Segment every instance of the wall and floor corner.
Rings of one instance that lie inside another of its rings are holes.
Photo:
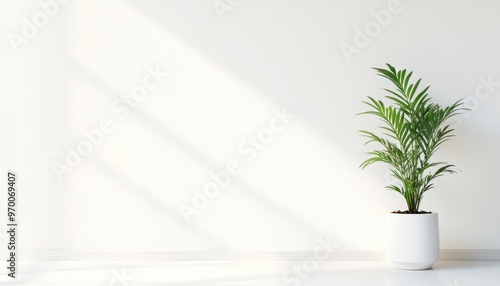
[[[449,104],[463,97],[470,112],[453,122],[457,136],[439,152],[438,157],[455,164],[461,173],[439,179],[423,201],[422,209],[439,212],[442,255],[444,259],[500,260],[500,221],[497,209],[500,198],[496,176],[500,137],[500,72],[499,3],[495,1],[271,1],[117,1],[72,1],[0,1],[1,32],[0,55],[2,84],[0,122],[2,141],[1,170],[15,170],[18,175],[18,211],[20,255],[27,259],[118,259],[132,257],[151,259],[302,259],[324,242],[336,246],[329,259],[383,259],[386,213],[405,207],[402,197],[383,188],[389,179],[385,168],[377,167],[362,171],[358,168],[367,150],[357,130],[378,124],[355,114],[365,109],[361,102],[368,95],[381,97],[386,83],[371,70],[388,62],[399,68],[407,68],[431,87],[430,94],[438,103]],[[0,214],[6,214],[7,195],[1,192]],[[5,229],[1,229],[2,255],[7,255]]]

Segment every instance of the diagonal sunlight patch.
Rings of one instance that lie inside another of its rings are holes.
[[[222,170],[229,160],[245,161],[248,157],[236,149],[266,128],[274,115],[273,110],[287,108],[269,100],[250,86],[167,31],[119,1],[75,1],[72,12],[74,21],[68,26],[70,55],[78,66],[92,74],[94,79],[76,73],[68,86],[72,104],[67,126],[74,132],[72,146],[86,138],[78,131],[95,129],[103,119],[109,119],[114,127],[83,161],[70,176],[72,213],[68,216],[80,230],[70,243],[74,249],[120,251],[207,251],[211,250],[256,251],[286,251],[309,250],[311,239],[332,229],[347,228],[348,221],[332,220],[327,212],[333,205],[340,211],[350,212],[342,202],[346,191],[368,187],[373,180],[358,182],[352,176],[353,162],[302,121],[299,115],[262,150],[258,150],[255,160],[243,166],[241,178],[251,183],[265,202],[259,201],[235,180],[211,203],[198,222],[188,226],[171,221],[183,218],[172,213],[180,202],[191,202],[195,194],[194,189],[201,187],[211,180],[209,173]],[[142,84],[148,67],[156,67],[169,73],[169,77],[165,79],[141,101],[132,106],[124,104],[122,94],[129,98],[135,86]],[[209,240],[188,228],[207,229],[214,238]],[[355,246],[356,240],[349,244],[349,234],[339,235],[342,245]],[[168,219],[161,215],[159,205],[164,205]],[[128,108],[128,113],[116,111],[116,101],[123,110]],[[299,217],[307,223],[300,225],[294,217]],[[110,173],[119,174],[118,181],[111,178]],[[149,198],[138,201],[137,195]],[[107,172],[97,167],[105,165]],[[107,233],[103,238],[95,233]],[[102,91],[102,85],[111,87]],[[254,234],[259,234],[259,239],[254,239]],[[134,186],[122,183],[133,182]]]

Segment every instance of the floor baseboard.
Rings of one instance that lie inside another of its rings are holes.
[[[20,260],[46,261],[89,260],[117,260],[140,261],[222,261],[231,260],[238,261],[261,260],[261,261],[278,260],[284,261],[291,260],[304,260],[315,255],[311,252],[85,252],[63,251],[21,251],[17,253]],[[449,249],[440,251],[440,260],[453,261],[500,261],[500,250],[456,250]],[[315,254],[323,260],[337,261],[378,260],[385,260],[385,252],[349,251],[336,251],[329,253]],[[1,254],[8,255],[5,251]]]

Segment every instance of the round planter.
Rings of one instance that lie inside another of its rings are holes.
[[[438,213],[422,214],[407,214],[389,213],[387,224],[387,258],[393,263],[396,268],[411,270],[418,270],[429,269],[439,259],[439,236]]]

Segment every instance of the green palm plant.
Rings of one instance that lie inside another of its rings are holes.
[[[391,102],[388,106],[380,100],[368,96],[368,101],[362,101],[371,108],[367,111],[360,113],[376,116],[385,124],[380,127],[380,135],[364,130],[359,131],[368,139],[365,144],[375,142],[382,148],[367,153],[368,157],[361,165],[362,169],[374,163],[379,162],[389,165],[391,174],[399,182],[385,187],[393,190],[404,196],[409,213],[418,213],[423,194],[434,187],[433,180],[443,175],[456,173],[454,165],[443,162],[431,161],[432,156],[441,145],[452,137],[453,130],[445,121],[465,110],[461,99],[450,106],[443,107],[430,101],[431,99],[427,92],[430,86],[418,91],[421,79],[412,83],[410,80],[413,72],[402,70],[397,71],[393,66],[387,64],[388,69],[374,68],[378,75],[391,81],[395,86],[394,90],[384,89],[388,94],[384,97]]]

